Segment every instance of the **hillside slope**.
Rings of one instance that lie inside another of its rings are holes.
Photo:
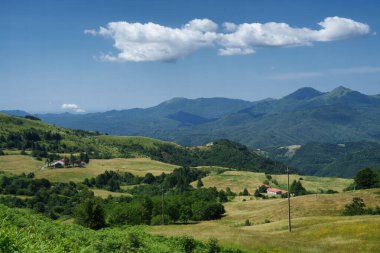
[[[267,155],[273,159],[298,168],[301,173],[309,175],[324,176],[337,176],[351,178],[361,169],[368,167],[376,169],[380,167],[380,144],[375,142],[352,142],[337,144],[313,142],[300,146],[292,146],[269,148],[260,151],[261,153]]]
[[[26,150],[30,150],[35,156],[40,158],[47,157],[49,153],[65,154],[84,152],[89,155],[91,159],[146,157],[167,163],[184,166],[193,166],[210,165],[223,166],[243,170],[256,171],[272,173],[285,173],[285,166],[268,158],[261,156],[250,150],[246,146],[227,140],[218,140],[207,146],[195,147],[183,147],[173,143],[156,140],[144,137],[113,136],[101,135],[97,133],[80,130],[73,130],[56,127],[40,121],[11,116],[0,114],[0,148]]]
[[[153,227],[149,228],[153,233],[167,236],[178,235],[190,235],[201,240],[206,240],[211,237],[217,238],[226,245],[235,245],[252,252],[276,252],[309,253],[336,252],[342,253],[351,252],[377,252],[380,246],[380,215],[347,217],[340,215],[345,205],[351,202],[353,197],[361,197],[368,207],[380,206],[379,189],[373,189],[333,194],[307,195],[291,199],[292,213],[292,233],[288,233],[287,208],[287,199],[251,200],[242,201],[238,199],[225,204],[226,216],[217,221],[203,222],[196,224],[184,226],[173,225]],[[251,221],[252,226],[245,226],[244,223],[247,219]]]
[[[192,239],[181,237],[168,237],[156,236],[146,233],[142,227],[126,227],[107,229],[96,231],[85,228],[77,225],[65,224],[60,224],[40,215],[34,214],[30,211],[20,209],[10,208],[0,205],[0,218],[2,221],[0,225],[0,248],[2,252],[53,252],[57,253],[70,252],[146,252],[169,253],[178,253],[182,252],[186,241]],[[193,240],[194,248],[199,252],[209,252],[206,244]],[[235,251],[228,251],[225,247],[222,252],[237,252]]]

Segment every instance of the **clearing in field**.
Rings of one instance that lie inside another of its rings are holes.
[[[350,203],[353,197],[359,197],[363,198],[368,207],[380,206],[380,189],[374,189],[326,195],[326,194],[310,195],[292,198],[293,233],[287,233],[287,203],[285,199],[254,200],[241,201],[237,200],[225,204],[227,215],[220,220],[201,222],[197,224],[160,226],[149,227],[151,233],[169,236],[182,235],[189,235],[206,242],[209,238],[217,238],[221,244],[237,246],[250,252],[355,252],[377,252],[380,246],[380,216],[359,216],[349,217],[340,215],[345,204]],[[252,226],[245,226],[244,222],[249,219]]]

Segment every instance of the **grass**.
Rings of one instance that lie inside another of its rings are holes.
[[[177,144],[170,142],[166,142],[151,138],[147,137],[139,136],[118,136],[102,135],[97,137],[99,140],[105,143],[113,145],[121,145],[128,146],[139,145],[143,147],[148,149],[152,149],[157,148],[157,146],[164,143],[169,143],[178,146]]]
[[[117,197],[124,196],[132,196],[132,195],[127,193],[113,192],[101,189],[91,189],[91,191],[93,191],[95,196],[97,196],[105,199],[106,198],[109,196]]]
[[[44,162],[36,160],[29,156],[19,155],[6,155],[4,156],[0,156],[0,171],[2,171],[6,173],[19,174],[24,173],[35,172],[39,171],[42,166],[43,166]]]
[[[367,205],[373,207],[380,204],[380,198],[376,193],[380,189],[366,190],[328,195],[310,195],[292,198],[292,217],[293,233],[287,233],[287,201],[283,199],[257,200],[249,200],[244,202],[236,200],[225,204],[227,214],[221,220],[201,222],[197,224],[183,226],[177,225],[150,227],[151,233],[168,236],[179,235],[189,235],[206,242],[210,238],[216,238],[224,245],[233,245],[252,252],[298,252],[376,252],[380,247],[380,216],[363,216],[347,217],[339,215],[344,205],[350,202],[354,196],[362,197]],[[253,226],[243,226],[245,219],[251,220]],[[271,223],[265,223],[266,218]]]
[[[0,156],[0,170],[9,173],[16,174],[34,172],[37,178],[44,178],[56,182],[80,182],[87,178],[94,177],[102,173],[107,170],[111,170],[123,172],[129,172],[137,175],[142,176],[149,172],[155,175],[158,175],[162,173],[169,173],[178,166],[163,163],[161,162],[152,160],[148,158],[134,158],[126,159],[122,158],[108,159],[92,159],[86,168],[74,168],[52,169],[41,169],[43,162],[35,160],[29,156],[13,155],[11,156]]]
[[[226,171],[219,174],[213,173],[207,177],[202,179],[202,180],[206,188],[207,187],[215,186],[219,189],[226,189],[227,186],[234,192],[241,192],[246,187],[252,195],[258,184],[261,184],[266,178],[264,173],[260,173],[240,171]],[[352,179],[351,179],[320,177],[308,176],[290,175],[291,182],[294,180],[299,180],[302,176],[302,183],[305,188],[309,191],[319,192],[321,190],[327,190],[329,189],[337,191],[341,191],[352,183]],[[279,182],[277,186],[270,181],[270,185],[275,188],[286,189],[287,177],[286,175],[271,175],[273,180],[275,179]],[[193,181],[193,185],[197,184]]]

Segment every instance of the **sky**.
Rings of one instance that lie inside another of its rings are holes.
[[[338,0],[320,1],[275,0],[251,1],[194,1],[96,0],[92,1],[78,0],[20,1],[2,0],[0,6],[0,110],[19,109],[33,113],[60,112],[75,112],[79,113],[153,106],[174,97],[198,98],[203,97],[221,97],[236,98],[254,101],[270,97],[280,98],[302,87],[313,87],[321,91],[328,91],[342,85],[366,94],[380,94],[380,1],[363,0],[359,1]]]

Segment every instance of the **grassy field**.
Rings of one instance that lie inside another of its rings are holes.
[[[111,170],[123,172],[128,172],[142,176],[149,172],[155,175],[158,175],[162,173],[169,173],[178,166],[163,163],[161,162],[152,160],[148,158],[134,158],[126,159],[122,158],[108,159],[92,159],[86,168],[74,168],[52,169],[40,169],[43,165],[43,161],[38,161],[29,156],[13,155],[7,156],[0,156],[0,170],[9,173],[16,174],[34,172],[37,178],[45,178],[52,181],[61,182],[70,182],[68,181],[78,182],[82,181],[86,178],[97,176],[107,170]]]
[[[190,225],[175,225],[150,227],[151,233],[169,236],[180,235],[191,235],[198,239],[206,241],[210,238],[216,238],[224,245],[231,245],[238,246],[251,252],[377,252],[380,247],[380,216],[366,216],[346,217],[339,215],[345,204],[350,203],[354,196],[362,197],[367,205],[373,207],[380,204],[380,189],[324,195],[310,195],[292,198],[293,233],[287,233],[287,201],[283,199],[255,200],[241,201],[237,200],[225,204],[226,216],[220,220],[203,222]],[[245,219],[250,219],[253,225],[249,226],[243,226]],[[267,224],[265,220],[271,221]]]
[[[19,174],[23,173],[36,172],[40,170],[40,169],[44,164],[44,162],[36,160],[29,156],[17,155],[7,155],[5,156],[0,156],[0,171],[7,172],[5,173]]]
[[[224,189],[228,186],[234,192],[240,192],[246,187],[252,195],[257,185],[262,183],[266,178],[264,173],[259,173],[239,171],[226,171],[220,174],[214,173],[210,174],[208,177],[201,179],[206,187],[216,186],[219,189]],[[312,191],[318,192],[320,190],[327,190],[329,189],[337,191],[341,191],[353,182],[351,179],[320,177],[308,176],[290,175],[291,182],[294,180],[299,180],[302,176],[302,184],[307,190]],[[270,185],[275,188],[286,189],[287,177],[286,175],[271,175],[274,180],[275,178],[278,182],[278,185],[276,185],[271,182]],[[197,184],[193,181],[193,185]]]
[[[109,196],[117,197],[124,196],[132,196],[132,195],[127,193],[113,192],[102,189],[91,189],[91,191],[93,191],[95,196],[97,196],[105,199],[106,198]]]

